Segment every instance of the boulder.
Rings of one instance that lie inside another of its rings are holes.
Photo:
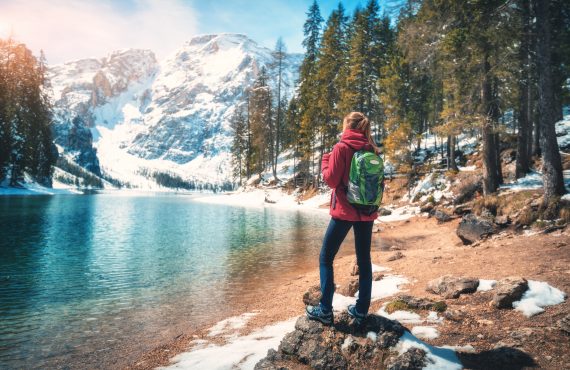
[[[473,214],[465,214],[462,218],[456,232],[459,237],[465,245],[471,244],[477,241],[487,237],[495,232],[495,228],[491,222],[483,218],[478,217]]]
[[[341,294],[350,297],[354,297],[356,293],[359,289],[359,280],[357,279],[353,279],[341,290],[340,291]]]
[[[430,202],[423,204],[420,208],[420,212],[425,213],[430,213],[434,208],[434,204]]]
[[[527,280],[521,277],[508,277],[499,281],[498,281],[494,289],[495,292],[493,297],[492,304],[497,308],[512,308],[512,303],[521,299],[524,293],[528,288],[528,284]]]
[[[400,259],[404,257],[404,255],[400,252],[398,251],[387,259],[388,262],[394,261]]]
[[[304,293],[303,297],[303,301],[305,305],[310,305],[315,306],[319,304],[322,295],[321,294],[320,285],[315,285],[311,287]]]
[[[501,216],[497,216],[495,219],[495,224],[496,224],[501,227],[506,227],[511,221],[508,215],[503,215]]]
[[[388,216],[392,214],[392,211],[386,208],[379,208],[378,211],[378,215],[381,216]]]
[[[294,331],[285,335],[280,344],[277,351],[270,350],[265,358],[259,361],[254,369],[266,369],[297,368],[308,366],[317,369],[340,369],[384,368],[383,363],[390,353],[389,348],[395,346],[405,329],[396,321],[372,314],[367,317],[362,324],[356,324],[345,311],[336,315],[334,325],[326,326],[317,321],[310,320],[303,316],[297,320]],[[368,338],[368,332],[375,332],[376,340]],[[394,363],[404,363],[404,358],[398,360],[394,359]],[[283,359],[288,362],[282,364]]]
[[[462,216],[466,214],[468,214],[472,212],[472,208],[469,206],[464,204],[462,205],[456,206],[453,211],[454,214],[457,215]]]
[[[443,296],[446,298],[458,298],[462,294],[475,292],[479,284],[479,279],[462,277],[457,277],[449,275],[445,275],[433,280],[429,282],[426,288],[427,291]]]
[[[428,362],[426,358],[427,353],[423,349],[412,347],[402,354],[394,358],[389,359],[386,365],[386,370],[420,370],[427,366]]]

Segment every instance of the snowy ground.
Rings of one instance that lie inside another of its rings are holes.
[[[207,195],[195,198],[196,201],[208,203],[259,208],[268,207],[280,209],[295,210],[308,210],[324,212],[328,212],[328,203],[330,200],[330,191],[319,194],[305,201],[298,200],[298,194],[286,194],[281,188],[265,189],[258,188],[250,189],[242,189],[235,192],[212,195]],[[321,208],[324,204],[325,208]]]
[[[543,183],[542,174],[536,171],[533,171],[524,177],[514,181],[500,186],[501,189],[516,191],[536,189],[539,189],[543,187]],[[563,171],[564,181],[567,188],[570,188],[570,170]]]
[[[257,362],[266,356],[268,350],[272,348],[277,348],[281,340],[286,333],[293,331],[297,316],[288,320],[264,327],[248,335],[234,338],[230,340],[224,345],[217,345],[202,341],[196,343],[192,350],[181,354],[173,358],[173,364],[160,369],[184,369],[188,370],[193,369],[199,370],[204,369],[232,370],[241,369],[253,369]]]
[[[209,329],[209,336],[217,336],[226,338],[226,343],[221,345],[203,339],[194,341],[189,352],[183,353],[173,358],[172,365],[161,369],[253,369],[256,363],[265,356],[269,349],[277,348],[282,338],[289,332],[293,331],[297,317],[261,328],[247,335],[239,335],[240,330],[245,327],[249,319],[258,313],[252,312],[229,318],[221,321]],[[472,346],[448,346],[436,347],[422,341],[439,337],[438,325],[443,324],[444,320],[436,311],[430,311],[424,316],[415,312],[399,310],[390,314],[385,311],[386,304],[376,313],[393,320],[397,320],[412,327],[410,332],[406,332],[392,349],[401,354],[413,347],[420,348],[427,352],[428,365],[423,369],[442,370],[462,369],[462,365],[457,356],[457,351],[468,352],[476,352]],[[542,312],[544,306],[562,303],[565,297],[564,293],[544,282],[529,281],[529,289],[520,301],[514,303],[513,307],[527,315]],[[402,291],[401,287],[409,282],[407,278],[398,275],[386,274],[382,280],[373,283],[372,300],[393,296]],[[354,303],[355,298],[335,294],[333,304],[336,310],[344,310],[348,304]],[[495,285],[495,280],[481,280],[481,291],[492,290]],[[374,265],[374,271],[389,271],[389,269]],[[376,341],[376,333],[369,333],[369,340]]]
[[[81,191],[75,188],[57,181],[53,180],[53,188],[48,188],[41,185],[34,181],[27,175],[25,175],[25,180],[21,188],[8,187],[8,179],[4,180],[0,185],[0,196],[7,195],[44,195],[67,194],[81,194]]]

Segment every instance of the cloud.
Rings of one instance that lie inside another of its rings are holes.
[[[36,54],[43,48],[50,63],[57,63],[73,59],[104,56],[114,50],[125,48],[144,48],[153,50],[160,57],[175,50],[196,33],[198,25],[196,13],[190,5],[182,0],[130,0],[124,1],[102,0],[93,1],[71,0],[28,0],[24,1],[12,0],[0,0],[0,37],[7,37],[11,31],[15,39],[26,44]]]

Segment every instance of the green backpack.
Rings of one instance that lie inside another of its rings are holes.
[[[366,215],[370,215],[377,211],[382,199],[384,188],[384,164],[382,158],[373,152],[360,150],[354,152],[351,163],[347,191],[347,196],[348,200],[353,206]]]

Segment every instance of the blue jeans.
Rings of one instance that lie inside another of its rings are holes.
[[[370,305],[372,281],[372,267],[370,253],[373,221],[365,221],[359,222],[345,221],[332,218],[327,229],[320,254],[320,283],[322,296],[320,304],[323,312],[332,312],[332,305],[334,290],[334,282],[333,261],[342,243],[352,226],[354,229],[354,234],[357,263],[359,267],[359,292],[356,307],[358,313],[367,314]]]

